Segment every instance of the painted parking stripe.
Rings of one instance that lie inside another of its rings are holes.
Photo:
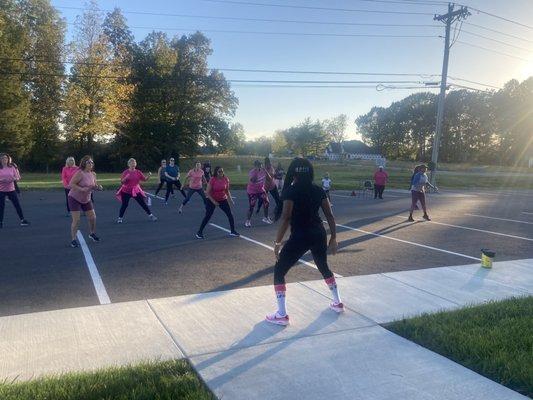
[[[383,238],[399,242],[416,246],[453,255],[477,261],[479,261],[482,259],[459,253],[450,251],[426,245],[405,240],[397,238],[376,233],[340,224],[335,224],[338,226],[350,230],[360,232],[365,234]]]
[[[360,195],[353,196],[351,195],[346,195],[334,194],[330,193],[330,196],[341,197],[350,198],[354,198],[363,197]],[[385,198],[389,197],[400,198],[405,198],[405,196],[389,194],[384,194]],[[371,198],[370,194],[369,196],[368,194],[367,198]]]
[[[494,217],[481,215],[475,214],[466,213],[465,215],[488,219],[505,221],[519,223],[533,225],[533,222],[529,222],[511,219],[502,218],[498,217]]]
[[[79,230],[77,233],[77,238],[81,246],[90,275],[100,303],[101,304],[110,304],[111,302],[107,292],[92,256],[84,238]]]
[[[485,230],[459,225],[449,224],[441,222],[437,222],[433,220],[429,221],[425,221],[425,222],[433,224],[435,224],[452,227],[462,229],[485,233],[500,236],[509,237],[515,239],[530,241],[533,241],[533,238],[529,238],[513,235],[503,233],[499,232]],[[407,217],[398,216],[394,216],[397,218],[403,219],[407,221]]]
[[[240,238],[245,240],[263,247],[272,251],[274,251],[274,248],[270,246],[243,235],[240,235]],[[318,270],[318,267],[313,263],[301,259],[297,261],[305,265]],[[210,223],[210,225],[228,233],[230,233],[230,230],[220,226],[213,223]],[[338,274],[334,273],[335,278],[340,278],[343,276]]]
[[[522,214],[531,215],[533,215],[533,212],[522,212]]]

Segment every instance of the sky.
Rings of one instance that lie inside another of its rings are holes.
[[[100,0],[99,4],[103,11],[118,7],[122,10],[137,41],[142,40],[151,30],[164,31],[171,37],[200,30],[211,40],[213,52],[208,61],[211,68],[380,73],[423,74],[415,76],[325,75],[223,71],[227,79],[241,80],[370,81],[365,88],[316,88],[243,86],[248,84],[235,82],[232,86],[240,104],[233,121],[243,124],[248,139],[273,135],[275,131],[297,125],[307,117],[323,120],[344,113],[349,117],[348,139],[359,138],[354,121],[358,116],[366,113],[374,106],[385,106],[421,89],[396,89],[376,90],[377,83],[389,81],[432,81],[439,80],[425,75],[440,74],[442,69],[444,24],[433,20],[433,14],[446,14],[447,6],[431,0],[411,0],[386,3],[372,0],[231,0],[227,3],[207,0]],[[449,76],[500,87],[510,79],[522,80],[533,75],[533,29],[472,11],[472,15],[467,18],[450,53]],[[463,4],[531,26],[533,22],[533,0],[464,0]],[[84,7],[84,0],[51,0],[68,22],[74,22],[79,11],[61,7]],[[198,16],[230,17],[235,18],[297,20],[334,23],[329,25],[277,22],[211,19]],[[305,9],[266,6],[270,4],[379,11],[371,12]],[[314,34],[306,36],[220,32],[216,30]],[[146,11],[156,13],[190,15],[195,17],[183,17],[167,15],[138,15],[130,11]],[[431,36],[427,37],[398,37],[334,36],[330,34],[354,35]],[[368,24],[434,25],[430,26],[385,26],[345,25],[354,23]],[[474,24],[515,36],[511,37],[470,25]],[[68,24],[67,40],[72,37],[74,25]],[[384,13],[392,11],[407,12],[412,14]],[[457,82],[478,88],[482,86],[462,82]],[[236,3],[261,3],[261,6]],[[471,45],[485,47],[489,51]],[[495,40],[475,36],[481,35]]]

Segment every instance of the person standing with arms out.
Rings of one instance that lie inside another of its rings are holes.
[[[267,176],[265,182],[265,188],[266,192],[270,194],[273,197],[276,204],[274,215],[274,219],[278,220],[281,215],[282,209],[282,202],[279,194],[278,189],[274,180],[275,171],[272,165],[269,157],[265,157],[264,162],[264,166]]]
[[[425,165],[421,165],[417,167],[418,171],[412,179],[412,183],[411,190],[412,200],[410,212],[408,219],[409,222],[414,222],[413,215],[413,211],[415,210],[417,201],[420,201],[424,213],[423,218],[428,221],[432,221],[431,220],[427,212],[425,190],[426,185],[430,186],[436,191],[438,191],[438,188],[430,183],[427,174],[426,176],[427,166]]]
[[[187,177],[189,189],[188,188],[187,197],[183,201],[179,208],[178,212],[181,214],[185,205],[189,202],[191,198],[194,193],[198,193],[202,198],[205,205],[207,199],[203,190],[203,184],[207,183],[204,176],[204,172],[201,167],[201,163],[196,161],[195,167],[188,172]]]
[[[66,160],[65,165],[62,169],[61,174],[62,183],[64,188],[65,193],[67,213],[66,217],[70,216],[71,211],[69,207],[68,200],[68,194],[70,190],[70,182],[75,173],[78,171],[78,167],[76,166],[74,157],[70,156]]]
[[[377,199],[379,196],[379,199],[383,199],[383,194],[386,184],[388,180],[388,173],[385,171],[383,166],[379,166],[377,171],[375,172],[374,177],[374,199]]]
[[[154,216],[144,200],[146,196],[139,183],[146,181],[150,178],[151,174],[150,172],[146,177],[140,170],[136,169],[137,164],[135,158],[130,158],[127,163],[128,167],[122,174],[121,179],[122,186],[119,189],[116,194],[117,199],[122,203],[117,221],[117,223],[122,223],[125,212],[129,204],[130,199],[134,198],[135,200],[147,214],[151,221],[157,221],[157,217]]]
[[[164,158],[161,162],[160,166],[157,173],[158,174],[159,182],[158,186],[155,192],[155,196],[157,196],[159,192],[165,184],[166,182],[165,172],[167,164],[166,160]]]
[[[87,155],[81,159],[78,171],[75,173],[70,182],[70,190],[68,196],[69,207],[71,211],[72,220],[71,229],[71,242],[70,246],[74,248],[79,247],[79,243],[76,238],[79,225],[81,211],[84,211],[87,217],[89,225],[90,233],[89,237],[95,242],[99,242],[100,238],[96,234],[96,217],[92,200],[91,195],[94,190],[103,190],[102,186],[97,183],[96,175],[94,171],[94,162],[91,156]]]
[[[182,188],[180,180],[179,181],[180,175],[179,169],[177,165],[175,165],[175,159],[170,157],[169,163],[165,169],[165,177],[167,181],[167,190],[165,196],[165,204],[168,204],[168,199],[173,189],[174,184],[180,192],[186,199],[186,194]]]
[[[262,166],[260,160],[254,160],[254,168],[249,173],[249,181],[247,187],[247,191],[249,202],[249,209],[247,215],[247,219],[245,223],[245,227],[251,227],[251,219],[255,207],[258,200],[261,199],[263,203],[264,212],[263,223],[272,224],[273,222],[268,215],[269,201],[265,189],[265,181],[272,178]]]
[[[12,161],[10,156],[5,153],[0,153],[0,228],[3,228],[3,223],[5,208],[5,203],[6,197],[10,200],[14,207],[20,220],[20,226],[28,226],[29,222],[24,217],[17,194],[15,184],[21,177],[18,169]]]
[[[283,181],[285,173],[280,161],[278,164],[275,170],[274,177],[274,181],[279,192],[281,193],[283,186]]]
[[[330,192],[332,183],[332,180],[331,180],[328,172],[326,172],[322,180],[322,188],[324,191],[330,203],[331,206],[332,204],[330,196]]]
[[[206,190],[207,199],[205,203],[206,207],[206,212],[196,236],[199,239],[204,239],[203,230],[211,218],[217,205],[226,215],[230,225],[230,236],[240,237],[240,234],[235,230],[234,219],[229,202],[234,205],[229,188],[230,188],[230,180],[224,175],[224,171],[221,166],[216,166],[214,170],[213,176],[208,182]]]
[[[329,202],[323,189],[313,183],[314,175],[313,167],[307,159],[295,158],[289,166],[282,194],[283,201],[283,210],[280,224],[274,244],[274,252],[277,260],[274,271],[274,288],[276,295],[278,308],[276,312],[266,315],[266,322],[281,325],[288,325],[289,319],[286,308],[286,293],[285,276],[290,269],[309,249],[316,264],[332,294],[333,300],[329,307],[337,313],[344,312],[344,306],[340,298],[335,278],[327,263],[327,251],[334,255],[337,249],[336,232],[336,226]],[[323,211],[329,226],[331,234],[328,246],[327,234],[319,214],[319,208]],[[282,242],[289,225],[291,229],[290,237],[282,248]]]

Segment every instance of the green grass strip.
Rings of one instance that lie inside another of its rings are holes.
[[[156,399],[163,400],[181,399],[188,400],[215,400],[214,395],[207,389],[187,362],[183,360],[177,360],[122,367],[116,367],[85,373],[72,373],[54,377],[41,378],[26,382],[0,384],[0,399],[5,400],[150,400]]]
[[[455,311],[424,315],[410,319],[397,321],[386,326],[391,331],[452,360],[486,377],[529,397],[533,397],[533,297],[521,297],[498,302],[492,302],[479,306],[473,306]]]

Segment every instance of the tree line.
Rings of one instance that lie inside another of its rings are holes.
[[[439,153],[439,162],[463,162],[506,165],[525,164],[527,157],[533,157],[533,76],[521,82],[514,80],[507,82],[501,90],[484,91],[456,90],[449,92],[445,99],[445,111],[443,131]],[[436,118],[437,96],[431,93],[417,93],[393,103],[388,107],[374,107],[367,113],[358,117],[356,123],[364,141],[389,159],[399,159],[429,161],[431,157]]]
[[[238,101],[222,73],[208,68],[207,58],[212,52],[209,39],[199,32],[171,38],[161,32],[152,32],[137,44],[119,8],[105,14],[100,11],[95,1],[88,3],[82,15],[78,16],[75,23],[75,36],[71,43],[65,43],[66,23],[48,0],[0,0],[0,149],[9,153],[28,168],[41,169],[59,165],[67,154],[93,154],[100,168],[111,169],[120,166],[133,154],[142,156],[141,164],[156,163],[163,157],[196,154],[200,147],[213,148],[223,151],[242,139],[230,121],[236,110]]]

